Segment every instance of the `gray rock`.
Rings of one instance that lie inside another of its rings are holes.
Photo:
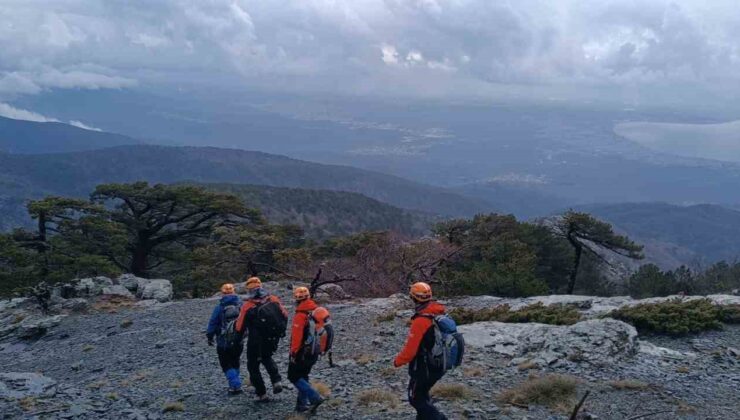
[[[109,278],[101,276],[91,278],[85,278],[81,279],[76,283],[75,287],[75,291],[77,296],[95,296],[100,295],[105,287],[113,285],[113,281]]]
[[[27,339],[30,338],[35,338],[44,335],[49,329],[58,325],[65,316],[66,315],[57,315],[48,317],[24,319],[20,324],[16,332],[18,337]]]
[[[173,290],[171,282],[169,280],[161,279],[157,279],[148,281],[141,292],[141,299],[155,299],[160,302],[167,302],[171,300],[173,296]]]
[[[123,274],[117,278],[116,281],[118,284],[124,287],[133,293],[137,293],[140,286],[143,287],[150,280],[142,278],[136,276],[132,274]]]
[[[550,365],[560,360],[583,361],[594,363],[602,363],[611,362],[620,358],[634,355],[638,347],[636,339],[638,333],[631,325],[612,319],[600,319],[583,321],[570,326],[557,326],[531,323],[513,324],[494,322],[483,322],[464,325],[458,328],[464,335],[467,345],[488,350],[513,357],[526,357],[541,366]]]
[[[327,284],[320,287],[319,291],[327,294],[330,298],[337,299],[351,299],[352,297],[350,294],[346,293],[344,289],[338,284]]]
[[[28,397],[38,396],[43,394],[50,390],[57,383],[52,379],[37,373],[23,372],[10,372],[8,373],[0,373],[0,398],[9,398],[20,399]]]
[[[89,309],[90,305],[87,299],[81,298],[74,298],[70,299],[67,299],[60,305],[61,309],[66,310],[70,312],[77,313],[85,312]]]
[[[120,296],[133,299],[134,295],[127,288],[122,285],[114,285],[103,288],[102,295],[111,295]]]

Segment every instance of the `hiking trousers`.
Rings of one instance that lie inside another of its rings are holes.
[[[408,399],[410,404],[416,409],[417,413],[416,420],[444,420],[448,419],[432,404],[430,390],[441,377],[441,375],[429,375],[429,377],[418,377],[411,376],[408,387]]]
[[[272,384],[282,381],[279,373],[278,368],[272,357],[276,349],[276,344],[268,343],[248,343],[247,348],[247,368],[251,383],[255,388],[256,395],[260,397],[266,394],[267,390],[260,370],[260,365],[264,366],[268,374]]]
[[[310,385],[309,375],[312,368],[313,364],[303,364],[290,362],[288,368],[288,379],[296,388],[298,392],[296,407],[306,407],[311,403],[315,402],[321,398],[318,392]]]
[[[232,348],[227,348],[217,347],[217,352],[220,365],[224,373],[231,369],[239,370],[240,366],[240,358],[242,354],[243,350],[243,345],[239,345]]]

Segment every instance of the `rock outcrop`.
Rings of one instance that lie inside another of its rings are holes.
[[[149,280],[143,287],[137,294],[141,299],[154,299],[160,302],[166,302],[171,300],[173,296],[173,290],[171,282],[169,280],[159,279]]]
[[[637,352],[638,346],[636,339],[637,331],[631,325],[612,319],[582,321],[570,326],[560,326],[530,323],[516,323],[482,322],[460,326],[459,331],[463,332],[468,346],[476,347],[512,357],[512,363],[516,364],[526,361],[531,361],[541,366],[547,366],[558,362],[571,361],[585,362],[600,364],[632,356]]]

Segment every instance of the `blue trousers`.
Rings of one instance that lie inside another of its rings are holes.
[[[311,403],[318,401],[321,397],[317,391],[311,387],[309,380],[309,376],[312,366],[304,366],[294,363],[289,363],[288,370],[288,379],[296,388],[298,392],[297,405],[302,406],[307,406]]]

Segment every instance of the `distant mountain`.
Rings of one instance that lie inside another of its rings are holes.
[[[435,218],[425,213],[405,210],[389,205],[356,193],[337,191],[273,187],[258,185],[216,184],[199,184],[213,190],[230,193],[240,197],[248,206],[260,209],[270,222],[284,224],[295,224],[301,226],[309,237],[317,239],[358,233],[364,231],[390,230],[411,236],[420,236],[428,233]]]
[[[578,210],[588,212],[601,219],[613,224],[616,229],[626,234],[646,247],[645,252],[649,260],[658,264],[665,268],[672,268],[682,264],[698,266],[722,260],[733,261],[740,259],[740,212],[723,206],[705,204],[688,206],[680,206],[661,203],[625,203],[619,204],[579,206]]]
[[[129,182],[144,180],[154,183],[171,183],[185,181],[220,183],[254,184],[284,187],[355,192],[404,209],[418,210],[437,215],[463,216],[491,210],[491,206],[484,201],[465,197],[446,190],[379,173],[344,166],[319,164],[265,153],[204,147],[175,147],[136,145],[73,153],[36,155],[0,154],[0,214],[18,214],[17,206],[23,199],[51,194],[86,197],[97,184],[111,182]],[[7,229],[12,221],[0,221],[0,227]]]
[[[18,120],[0,117],[0,150],[9,153],[29,154],[75,152],[124,145],[139,144],[142,142],[123,135],[79,128],[71,125],[57,122],[37,122]]]

